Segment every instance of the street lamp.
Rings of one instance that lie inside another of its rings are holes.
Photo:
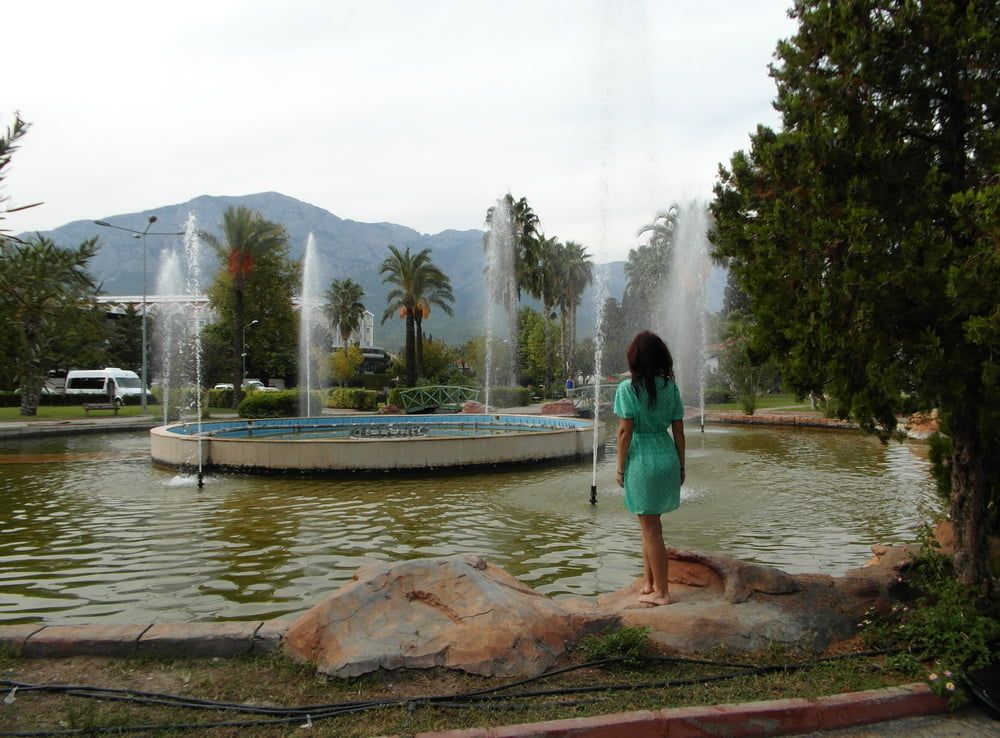
[[[150,214],[146,227],[140,231],[118,226],[102,220],[93,221],[96,225],[124,231],[132,234],[132,238],[142,240],[142,311],[141,324],[142,336],[141,340],[142,346],[141,385],[141,411],[144,416],[147,412],[147,321],[146,266],[147,261],[146,235],[169,236],[185,235],[183,232],[150,232],[150,228],[157,220],[157,216]]]
[[[259,320],[255,319],[243,327],[242,332],[242,382],[246,384],[246,359],[247,355],[246,346],[246,331],[254,325],[259,323]]]

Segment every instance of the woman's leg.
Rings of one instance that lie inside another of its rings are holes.
[[[657,605],[666,605],[671,603],[668,590],[668,561],[662,534],[662,527],[660,515],[639,515],[640,524],[642,531],[645,556],[648,560],[648,564],[652,575],[653,591],[648,594],[644,594],[639,597],[640,602]]]
[[[650,566],[648,554],[646,550],[645,538],[643,535],[643,567],[644,571],[642,584],[640,590],[640,594],[649,594],[654,591],[652,570]]]

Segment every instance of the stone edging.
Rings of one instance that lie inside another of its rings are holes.
[[[34,624],[0,626],[0,647],[30,658],[47,657],[57,658],[84,655],[121,657],[158,655],[163,656],[232,656],[275,651],[291,624],[287,620],[268,621],[197,623],[163,623],[128,625],[48,625]]]
[[[672,708],[658,711],[639,711],[498,727],[421,733],[415,738],[519,738],[528,736],[590,738],[625,735],[631,738],[695,738],[705,736],[726,736],[730,738],[775,736],[841,728],[901,718],[946,712],[947,702],[933,694],[924,682],[893,687],[821,697],[814,699],[788,699],[749,703]],[[0,626],[0,648],[16,651],[26,657],[65,657],[81,655],[124,656],[229,656],[276,651],[291,624],[286,620],[204,623],[158,623],[147,625],[46,625],[35,624]]]
[[[778,414],[756,413],[750,417],[741,413],[711,412],[705,415],[705,423],[774,426],[788,426],[810,428],[841,429],[846,430],[858,430],[860,426],[849,421],[812,415]]]

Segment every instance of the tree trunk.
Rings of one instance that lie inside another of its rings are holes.
[[[422,313],[418,308],[414,317],[415,351],[415,377],[424,377],[423,352]]]
[[[20,415],[24,417],[32,417],[37,415],[37,409],[39,405],[40,397],[40,383],[36,383],[36,378],[22,375],[21,390],[21,394]]]
[[[955,416],[948,422],[953,445],[953,452],[951,458],[951,515],[955,536],[955,555],[954,564],[957,576],[965,585],[983,586],[991,577],[988,536],[991,532],[991,518],[989,508],[990,483],[987,477],[983,454],[985,450],[973,419]]]
[[[407,386],[412,387],[416,385],[416,376],[415,372],[416,368],[415,343],[415,323],[412,311],[408,311],[406,317],[405,334],[405,350],[406,382]]]
[[[244,296],[242,286],[234,284],[234,321],[232,369],[233,383],[233,409],[237,410],[243,397],[242,386],[243,382],[242,363],[242,353],[245,349],[242,342],[245,314]]]

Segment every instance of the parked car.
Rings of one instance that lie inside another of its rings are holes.
[[[123,405],[126,397],[135,396],[141,396],[143,392],[140,377],[134,372],[113,367],[97,370],[72,370],[67,373],[65,384],[64,393],[68,395],[80,395],[82,400],[113,397],[114,404]],[[147,391],[147,399],[151,397]]]
[[[260,380],[251,379],[246,381],[242,386],[244,390],[255,391],[275,392],[279,391],[277,388],[264,385]],[[214,389],[227,390],[233,390],[233,383],[219,383],[214,386]]]

